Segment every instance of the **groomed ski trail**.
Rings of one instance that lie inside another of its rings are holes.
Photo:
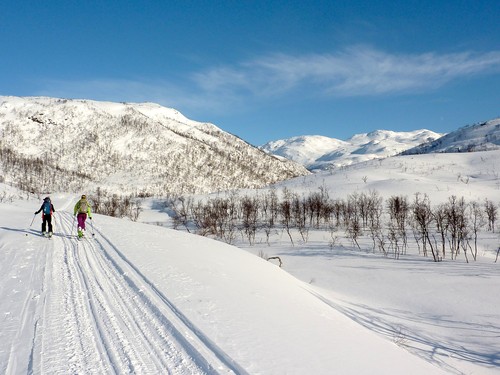
[[[76,239],[73,218],[69,213],[59,211],[57,230],[52,241],[43,242],[47,254],[43,286],[34,331],[34,339],[27,373],[40,374],[58,373],[63,374],[90,373],[115,374],[247,374],[244,370],[191,324],[144,276],[129,263],[97,227],[94,228],[96,236],[92,237],[89,224],[86,238],[80,241]]]

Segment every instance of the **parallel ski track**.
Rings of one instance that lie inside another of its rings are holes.
[[[247,374],[213,343],[205,337],[137,270],[128,262],[114,245],[98,229],[95,238],[77,240],[75,235],[74,220],[69,213],[60,212],[58,234],[48,244],[49,253],[47,257],[44,280],[45,291],[36,331],[29,372],[37,374],[74,374],[79,373],[120,374]],[[86,234],[91,237],[90,226]]]

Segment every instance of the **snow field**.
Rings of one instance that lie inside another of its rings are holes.
[[[335,309],[307,285],[272,264],[230,245],[168,229],[95,215],[95,237],[79,241],[72,234],[73,219],[70,213],[59,210],[56,214],[55,236],[51,241],[37,235],[39,221],[28,228],[32,210],[26,207],[34,202],[22,201],[11,204],[0,204],[2,298],[0,304],[2,313],[0,357],[1,371],[7,374],[31,373],[172,374],[302,374],[306,373],[325,374],[335,371],[346,374],[363,373],[387,373],[388,369],[410,373],[442,373],[442,371],[364,328]],[[65,204],[53,196],[56,208]]]

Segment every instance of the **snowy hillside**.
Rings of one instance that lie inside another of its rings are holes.
[[[461,128],[438,139],[404,151],[403,154],[408,155],[428,153],[459,152],[471,152],[492,150],[496,150],[500,149],[500,117],[489,121],[468,126]]]
[[[365,328],[345,314],[343,307],[333,305],[318,291],[272,264],[237,248],[204,238],[163,228],[95,215],[95,224],[87,233],[90,238],[80,241],[75,238],[72,215],[62,209],[73,204],[72,196],[53,195],[54,204],[61,209],[55,214],[57,229],[52,241],[42,237],[26,225],[36,201],[17,201],[11,204],[0,203],[0,309],[2,313],[0,324],[0,372],[7,375],[24,374],[216,374],[367,374],[403,373],[408,374],[439,374],[443,371],[380,335]]]
[[[87,100],[71,100],[37,97],[22,98],[16,97],[0,97],[0,143],[1,171],[4,181],[14,183],[24,190],[37,191],[79,191],[85,188],[88,192],[97,186],[107,186],[112,193],[147,195],[165,195],[169,193],[203,193],[234,188],[255,188],[296,176],[309,174],[303,167],[295,163],[270,156],[240,139],[223,131],[211,124],[188,120],[177,111],[150,103],[140,104],[99,102]]]
[[[220,227],[192,226],[191,230],[235,243],[256,255],[271,259],[278,256],[286,271],[319,290],[327,303],[338,308],[358,323],[401,344],[413,353],[434,363],[453,374],[500,374],[500,332],[499,295],[495,290],[500,277],[498,260],[500,240],[498,217],[500,206],[500,150],[486,152],[398,156],[365,162],[290,180],[256,191],[243,191],[234,196],[211,195],[204,208],[230,207],[235,201],[241,211],[251,213],[257,218],[257,226],[245,214],[234,227],[219,214]],[[404,216],[403,231],[398,232],[396,215],[391,219],[390,203],[398,203],[408,210]],[[187,224],[201,222],[199,218],[187,216]],[[424,224],[428,242],[422,242],[422,226],[418,223]],[[490,213],[495,224],[487,225]],[[194,202],[195,211],[200,211],[200,206]],[[421,221],[423,211],[427,216]]]
[[[294,161],[303,165],[310,170],[326,170],[369,160],[391,156],[422,143],[440,138],[441,134],[426,130],[420,130],[409,132],[398,132],[383,130],[378,130],[370,133],[357,134],[345,141],[322,136],[301,136],[288,139],[269,142],[260,148],[265,151]]]
[[[433,261],[413,245],[397,259],[373,249],[368,233],[359,237],[360,248],[355,247],[343,228],[311,228],[305,240],[293,229],[294,246],[279,222],[267,242],[264,228],[259,227],[252,246],[240,235],[233,237],[237,247],[180,231],[96,215],[88,224],[87,239],[78,242],[71,210],[76,197],[63,193],[51,195],[57,211],[55,237],[51,240],[39,236],[40,217],[32,217],[41,200],[0,183],[0,372],[8,375],[60,373],[139,374],[298,374],[473,374],[491,375],[500,373],[499,264],[495,260],[499,229],[481,229],[478,258],[468,263],[462,251],[455,260]],[[285,189],[300,196],[326,190],[334,200],[377,191],[385,200],[393,195],[428,194],[434,207],[446,202],[451,195],[484,202],[487,198],[498,207],[500,151],[400,156],[361,163],[337,170],[296,178],[262,190],[245,190],[237,194],[260,195],[273,190],[281,192]],[[171,226],[172,219],[159,198],[147,198],[138,220]],[[271,258],[276,256],[283,262],[281,269]]]

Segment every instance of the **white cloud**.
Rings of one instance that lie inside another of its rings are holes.
[[[365,47],[355,47],[336,54],[318,54],[299,56],[294,56],[279,54],[268,56],[233,67],[215,68],[202,73],[197,73],[194,78],[198,85],[208,92],[229,91],[236,93],[246,91],[257,96],[279,95],[305,86],[314,92],[321,94],[327,93],[342,96],[373,95],[417,91],[439,87],[450,81],[477,74],[500,70],[500,52],[477,54],[469,52],[439,55],[434,53],[414,55],[401,55],[391,54]]]
[[[38,94],[72,98],[76,97],[118,101],[151,101],[183,110],[222,112],[244,106],[250,101],[266,100],[298,93],[307,96],[369,96],[421,92],[438,88],[453,80],[457,80],[479,74],[496,73],[500,72],[500,51],[485,53],[474,53],[470,52],[443,54],[432,53],[418,54],[392,54],[366,47],[355,47],[333,54],[313,54],[298,56],[282,54],[274,54],[237,64],[211,68],[191,74],[182,84],[172,82],[165,78],[153,81],[140,79],[128,80],[98,79],[86,81],[50,81],[42,83],[45,89]]]

